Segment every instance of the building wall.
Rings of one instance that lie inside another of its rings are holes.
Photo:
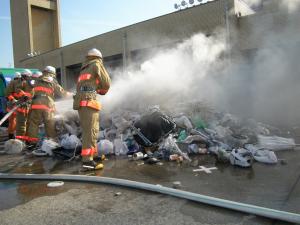
[[[59,5],[59,0],[10,0],[11,6],[12,30],[13,41],[14,57],[15,67],[20,67],[23,65],[20,61],[24,59],[28,58],[28,54],[35,52],[39,53],[43,53],[60,47],[61,42],[60,39]]]
[[[238,39],[238,49],[241,51],[267,47],[271,45],[279,45],[300,42],[300,34],[299,30],[300,18],[300,12],[291,14],[283,11],[274,11],[272,12],[267,9],[267,11],[260,12],[256,14],[250,16],[238,18],[236,22],[237,31]],[[285,40],[289,40],[288,42]]]
[[[54,24],[53,19],[53,13],[50,11],[42,8],[31,6],[32,24],[33,46],[33,50],[40,52],[45,52],[51,50],[55,48],[54,38],[53,29],[54,31],[53,24]]]
[[[32,52],[32,50],[30,38],[29,10],[27,1],[19,0],[11,0],[10,3],[11,14],[12,36],[13,44],[13,48],[15,67],[19,66],[20,67],[21,67],[19,61],[27,56],[28,53]]]

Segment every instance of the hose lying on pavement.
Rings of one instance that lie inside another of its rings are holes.
[[[197,202],[220,207],[237,211],[245,213],[252,214],[268,218],[273,219],[295,223],[300,223],[300,214],[298,214],[282,211],[261,207],[253,205],[236,202],[207,196],[185,191],[175,189],[162,186],[127,180],[114,178],[93,176],[77,175],[53,174],[10,174],[0,173],[0,180],[42,180],[55,181],[57,180],[75,182],[85,182],[105,184],[114,185],[144,190],[165,194]]]

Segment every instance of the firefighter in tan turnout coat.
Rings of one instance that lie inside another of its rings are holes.
[[[32,103],[30,109],[27,126],[27,142],[33,146],[39,141],[38,136],[39,124],[44,123],[47,138],[56,139],[55,123],[54,118],[55,106],[54,102],[55,98],[55,95],[66,97],[71,95],[71,93],[65,91],[58,83],[55,78],[56,76],[56,72],[55,68],[51,66],[47,66],[43,71],[43,75],[36,79],[34,83],[33,92],[33,96]]]
[[[89,170],[102,169],[104,164],[94,162],[94,155],[97,155],[97,138],[99,131],[99,112],[101,108],[100,103],[96,100],[97,94],[104,95],[107,93],[110,87],[110,78],[103,64],[102,59],[102,55],[100,51],[96,49],[92,49],[88,51],[85,63],[83,63],[80,74],[78,79],[76,95],[74,97],[73,109],[78,110],[82,131],[82,148],[81,152],[82,160],[82,166],[84,170]]]

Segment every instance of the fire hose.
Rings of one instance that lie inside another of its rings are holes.
[[[26,104],[27,100],[28,102],[28,98],[29,97],[25,96],[23,97],[15,103],[13,108],[0,120],[0,126],[16,111],[17,111],[18,108],[25,104]]]
[[[136,189],[139,189],[168,195],[197,202],[241,212],[278,220],[285,221],[293,223],[300,223],[300,214],[277,210],[243,203],[212,197],[195,193],[190,192],[157,185],[115,178],[103,177],[80,175],[51,174],[10,174],[0,173],[0,180],[20,180],[57,181],[57,180],[73,182],[87,182],[92,183],[113,185]]]

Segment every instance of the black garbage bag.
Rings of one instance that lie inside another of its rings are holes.
[[[159,111],[155,111],[141,117],[139,120],[134,123],[133,127],[136,131],[134,135],[134,138],[137,143],[145,147],[150,147],[156,144],[160,139],[165,137],[173,131],[175,130],[176,126],[176,125],[172,120],[171,118],[164,114]]]
[[[82,146],[77,146],[76,149],[66,149],[62,147],[58,147],[58,148],[52,150],[54,157],[56,157],[63,160],[70,160],[77,156],[80,156],[81,152],[81,150]]]

